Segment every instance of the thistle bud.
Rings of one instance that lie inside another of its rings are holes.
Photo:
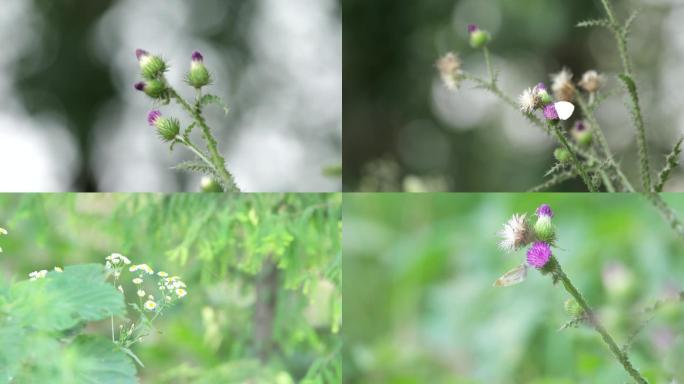
[[[167,65],[160,57],[149,54],[147,51],[141,49],[137,49],[136,54],[141,70],[142,75],[145,79],[150,80],[156,79],[162,75],[167,69]]]
[[[205,66],[203,61],[203,57],[200,52],[196,51],[192,53],[192,59],[191,66],[190,70],[187,76],[187,82],[192,86],[197,89],[198,89],[209,84],[211,80],[209,72]]]
[[[584,315],[584,310],[574,298],[568,298],[564,303],[564,307],[566,312],[570,315],[574,317],[580,317]]]
[[[542,81],[535,86],[534,91],[534,92],[536,96],[539,100],[541,104],[540,106],[544,106],[549,104],[553,102],[553,97],[549,94],[545,85]]]
[[[581,121],[576,121],[571,133],[576,142],[583,147],[587,147],[591,145],[593,139],[593,135],[589,126],[585,122]]]
[[[470,42],[471,47],[479,49],[487,45],[491,39],[491,35],[486,31],[482,30],[475,24],[468,24],[468,30],[470,38],[469,42]]]
[[[537,220],[534,226],[534,230],[537,237],[540,240],[547,243],[553,243],[555,239],[555,228],[552,223],[551,220],[553,216],[553,213],[549,205],[543,203],[536,211],[537,216]]]
[[[179,133],[180,130],[179,121],[173,118],[167,118],[162,116],[160,111],[156,110],[152,110],[148,115],[148,124],[156,128],[159,135],[164,141],[173,141]]]
[[[161,80],[148,80],[144,82],[139,82],[134,85],[135,89],[143,92],[149,96],[154,99],[163,99],[166,95],[167,87],[165,82]]]
[[[559,147],[554,150],[553,154],[557,161],[564,164],[569,162],[571,159],[571,155],[567,149],[560,147]]]
[[[206,193],[223,192],[223,190],[221,186],[214,178],[206,176],[202,177],[202,178],[200,183],[201,191]]]

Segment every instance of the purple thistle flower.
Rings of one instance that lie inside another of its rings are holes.
[[[536,242],[527,250],[527,263],[532,266],[538,269],[542,268],[546,265],[549,260],[551,256],[551,248],[547,243],[543,242]]]
[[[157,121],[162,115],[160,111],[158,110],[151,110],[153,111],[149,112],[147,120],[149,125],[154,126]]]
[[[203,57],[201,53],[198,51],[194,51],[192,54],[192,61],[198,62],[202,62],[203,61]]]
[[[555,104],[549,104],[544,107],[543,113],[546,119],[549,120],[558,120],[559,118],[557,111],[554,105]]]
[[[468,33],[471,34],[479,29],[478,25],[476,24],[468,24],[467,29],[468,29]]]
[[[546,216],[550,218],[554,217],[553,216],[553,212],[548,204],[542,204],[537,208],[536,212],[537,216]]]
[[[134,88],[139,91],[144,91],[145,85],[145,83],[143,82],[139,82],[134,84]]]
[[[145,56],[149,56],[149,52],[146,51],[142,49],[136,49],[136,56],[138,60],[142,60],[140,59]]]
[[[542,81],[535,86],[535,90],[538,91],[546,91],[547,89],[544,83]]]
[[[574,128],[577,132],[581,132],[585,130],[586,128],[585,124],[581,121],[579,120],[575,122]]]

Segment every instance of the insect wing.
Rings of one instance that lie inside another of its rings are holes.
[[[575,107],[572,103],[565,101],[560,101],[553,104],[557,112],[558,116],[561,120],[565,120],[569,119],[572,115],[574,111]]]
[[[521,264],[521,265],[507,272],[495,281],[493,285],[496,287],[504,287],[514,285],[522,282],[526,279],[527,271],[527,264]]]

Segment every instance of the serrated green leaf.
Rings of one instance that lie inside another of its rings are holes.
[[[223,108],[224,111],[226,115],[229,113],[229,108],[225,102],[218,96],[210,94],[205,94],[207,95],[204,95],[200,98],[199,103],[203,107],[211,104],[215,104]]]
[[[107,383],[112,384],[124,384],[137,383],[136,370],[130,358],[116,345],[110,341],[102,338],[91,336],[80,336],[62,352],[61,365],[57,376],[60,383],[89,384]]]
[[[12,314],[16,321],[25,326],[29,325],[36,330],[51,331],[62,331],[77,326],[80,322],[101,320],[113,315],[118,316],[123,314],[124,308],[124,302],[123,295],[110,284],[106,282],[103,266],[99,264],[86,264],[66,267],[62,273],[56,272],[50,272],[46,278],[33,281],[26,280],[13,285],[10,291],[10,298],[12,309]]]
[[[679,156],[681,152],[681,145],[684,138],[680,138],[676,143],[672,151],[667,155],[666,159],[666,163],[662,170],[658,173],[658,181],[654,187],[654,192],[661,192],[665,184],[669,178],[671,172],[674,168],[678,166],[679,162]]]
[[[576,27],[584,28],[591,27],[603,27],[610,28],[611,24],[609,20],[607,19],[588,19],[590,20],[585,20],[580,22],[576,24]]]

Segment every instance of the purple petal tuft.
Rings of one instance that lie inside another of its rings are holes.
[[[192,54],[192,61],[196,61],[200,62],[203,61],[203,57],[201,53],[198,51],[194,51]]]
[[[536,211],[537,216],[544,216],[553,217],[553,213],[549,205],[547,204],[543,204],[539,206]]]
[[[542,81],[535,86],[535,89],[538,91],[546,91],[547,89],[544,83]]]
[[[154,126],[157,120],[157,119],[161,117],[161,112],[157,110],[152,110],[148,115],[148,119],[147,117],[148,123],[149,125]]]
[[[139,82],[134,84],[134,88],[139,91],[143,91],[145,86],[145,83],[143,82]]]
[[[543,112],[544,115],[547,120],[558,120],[559,118],[557,111],[554,105],[552,104],[548,104],[550,105],[545,106]]]
[[[479,28],[477,24],[468,24],[467,29],[468,29],[468,33],[470,34],[478,30]]]
[[[543,242],[536,242],[527,250],[527,263],[532,266],[538,269],[543,268],[549,260],[551,256],[551,248],[547,243]]]
[[[574,127],[576,131],[580,132],[585,130],[586,128],[585,124],[581,121],[576,121],[576,122]]]
[[[136,56],[139,61],[143,56],[148,56],[149,54],[148,52],[142,49],[137,49],[136,52]]]

